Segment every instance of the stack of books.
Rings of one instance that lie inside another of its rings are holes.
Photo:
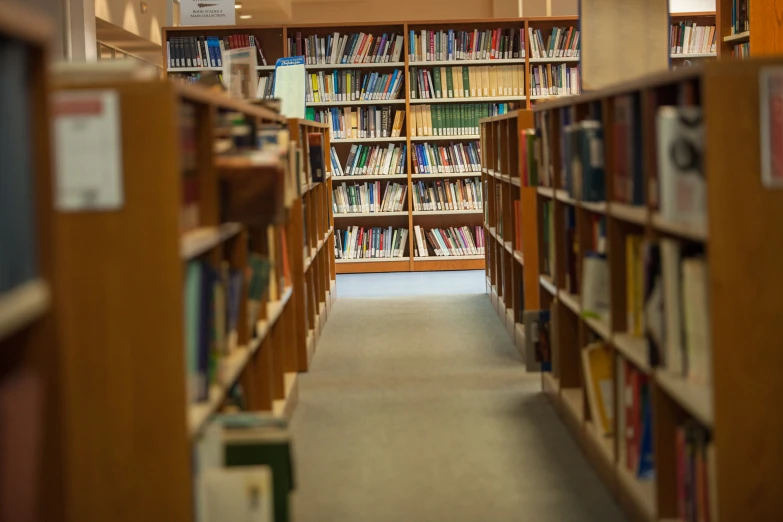
[[[687,20],[671,25],[670,34],[670,51],[672,55],[708,54],[716,52],[716,28],[714,25],[710,26],[700,26]]]
[[[537,59],[552,58],[574,58],[579,57],[579,43],[580,31],[572,26],[570,27],[556,27],[552,29],[550,34],[545,37],[543,32],[537,29],[529,28],[531,58]]]
[[[413,206],[415,211],[467,210],[479,210],[483,208],[482,189],[480,178],[473,178],[453,180],[421,181],[413,183]]]
[[[403,35],[394,33],[375,36],[363,32],[343,35],[339,32],[335,32],[325,37],[320,37],[316,35],[303,36],[301,32],[296,32],[294,37],[288,37],[287,43],[288,49],[288,56],[304,56],[307,65],[330,64],[365,64],[399,62],[404,45]]]
[[[343,182],[337,187],[333,189],[333,211],[337,214],[394,212],[403,211],[407,195],[407,184],[387,183],[383,188],[380,181],[357,183],[349,185]]]
[[[369,228],[354,226],[344,230],[335,230],[335,259],[384,259],[404,257],[407,242],[408,228],[379,227]]]
[[[331,139],[343,139],[401,137],[405,116],[405,110],[395,110],[389,106],[367,106],[365,107],[349,107],[322,109],[318,110],[311,108],[306,108],[306,118],[313,121],[328,123],[330,130]]]
[[[477,104],[429,105],[430,104],[415,105],[411,107],[411,136],[456,136],[479,135],[479,119],[506,113],[517,108],[517,104],[509,103],[492,104],[483,103]]]
[[[564,96],[580,94],[581,90],[580,66],[569,66],[566,64],[542,64],[531,66],[530,83],[529,89],[532,96]]]
[[[313,103],[382,100],[393,100],[398,98],[401,89],[405,82],[403,71],[396,69],[390,72],[379,72],[363,73],[357,70],[343,70],[326,73],[322,71],[309,74],[306,83],[306,101]]]
[[[266,66],[267,61],[260,43],[253,35],[238,34],[224,37],[211,36],[207,37],[202,36],[172,37],[166,42],[169,69],[182,68],[215,68],[222,67],[223,56],[226,50],[254,47],[258,50],[259,63]]]
[[[523,33],[523,29],[505,29],[464,31],[456,30],[422,30],[418,33],[413,30],[409,30],[409,62],[468,60],[509,59],[520,59],[525,57],[525,45]]]
[[[411,67],[410,89],[411,99],[442,99],[483,97],[524,96],[524,65],[499,65],[495,66],[447,66],[427,68]]]
[[[417,225],[414,227],[415,243],[415,257],[431,257],[427,244],[431,246],[436,257],[464,257],[484,254],[484,235],[482,226],[468,227],[470,226],[437,228],[426,230]]]
[[[427,143],[413,145],[412,165],[414,173],[419,174],[474,172],[480,172],[481,161],[479,143],[474,141],[467,143],[452,143],[445,145],[434,145]]]
[[[344,170],[340,165],[333,148],[332,155],[333,165],[336,161],[338,167],[335,171],[335,176],[378,175],[405,174],[405,166],[407,145],[390,144],[385,147],[377,145],[372,146],[354,143],[351,147]]]

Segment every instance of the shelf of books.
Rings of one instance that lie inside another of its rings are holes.
[[[750,0],[716,0],[718,26],[720,30],[720,38],[719,43],[721,56],[730,56],[736,59],[747,59],[750,55],[751,39],[750,26]],[[769,2],[760,1],[761,5]]]
[[[528,142],[532,143],[533,113],[527,110],[481,119],[482,179],[484,199],[483,231],[487,239],[484,251],[488,293],[497,312],[515,343],[529,371],[539,370],[541,360],[532,348],[533,338],[526,335],[524,327],[526,314],[539,309],[538,282],[537,205],[536,189],[524,181],[529,174],[527,150]],[[531,163],[534,157],[532,153],[528,156]]]
[[[290,137],[300,158],[297,162],[300,170],[300,197],[292,204],[290,230],[293,235],[292,244],[302,244],[302,249],[291,249],[292,273],[304,274],[303,278],[293,278],[293,285],[297,327],[296,348],[300,372],[307,370],[314,354],[320,334],[336,295],[335,281],[334,232],[331,203],[331,177],[326,170],[329,145],[329,133],[326,125],[308,120],[291,119],[288,124]]]
[[[262,55],[271,63],[280,56],[305,55],[307,74],[306,92],[307,118],[328,124],[330,134],[329,161],[332,181],[337,273],[464,269],[481,269],[483,240],[480,172],[479,119],[530,106],[535,100],[579,93],[579,34],[576,17],[537,19],[500,19],[469,21],[399,22],[353,25],[307,25],[282,27],[280,43],[266,44],[277,36],[276,28],[244,26],[240,30],[248,36],[235,36],[238,28],[166,28],[164,60],[182,63],[180,45],[171,46],[172,39],[190,38],[190,53],[199,53],[199,38],[203,38],[207,48],[200,55],[224,51],[237,44],[257,45],[258,60]],[[259,85],[258,97],[270,94]]]
[[[783,251],[766,237],[767,224],[783,220],[783,193],[776,191],[770,137],[774,131],[758,109],[783,95],[778,88],[769,87],[769,100],[760,100],[759,89],[767,70],[777,75],[783,59],[744,62],[720,61],[649,77],[568,100],[555,101],[536,107],[534,148],[537,161],[529,185],[537,185],[541,309],[536,320],[540,350],[547,355],[551,370],[542,373],[543,388],[604,481],[633,520],[773,520],[783,517],[779,463],[783,448],[783,423],[769,421],[769,412],[757,405],[772,404],[783,390],[779,376],[783,355],[770,347],[783,333],[777,305],[783,286],[779,269]],[[737,114],[743,114],[742,141],[736,141]],[[728,208],[754,208],[739,220]],[[733,175],[746,173],[740,184]]]
[[[322,182],[314,185],[295,170],[298,140],[290,145],[286,120],[273,110],[240,102],[202,88],[165,81],[138,81],[110,78],[94,83],[59,78],[53,101],[60,157],[58,214],[55,221],[57,286],[54,295],[60,319],[60,415],[67,420],[62,438],[67,513],[63,520],[103,520],[122,504],[125,519],[194,520],[216,492],[227,479],[223,465],[232,465],[225,435],[239,424],[248,427],[265,421],[284,424],[296,402],[296,376],[307,354],[297,349],[299,318],[294,284],[303,278],[304,266],[292,273],[293,259],[301,263],[303,239],[295,230],[292,210],[299,201],[327,191]],[[320,286],[313,298],[325,302],[325,259],[316,254],[319,273],[310,284]],[[87,177],[82,159],[87,154],[101,167],[101,176]],[[123,472],[106,481],[106,463]],[[287,510],[287,502],[275,503],[275,512]],[[327,238],[323,223],[311,228]]]
[[[61,505],[59,501],[60,485],[55,475],[59,472],[59,427],[56,421],[58,394],[50,385],[57,373],[57,359],[52,353],[56,343],[56,309],[53,305],[55,272],[52,262],[54,237],[52,227],[54,202],[52,180],[47,71],[49,67],[48,43],[53,33],[48,20],[8,3],[0,13],[0,65],[2,69],[0,107],[0,153],[2,157],[0,199],[0,419],[0,502],[3,514],[25,520],[57,519]]]
[[[701,63],[706,60],[717,58],[721,47],[718,42],[720,36],[719,29],[716,25],[716,12],[696,12],[670,13],[670,48],[671,68],[676,69]]]

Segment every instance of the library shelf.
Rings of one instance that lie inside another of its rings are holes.
[[[573,312],[578,315],[582,314],[581,313],[581,308],[580,297],[577,295],[569,293],[562,289],[560,289],[558,295],[559,298],[562,303]]]
[[[188,407],[188,425],[191,438],[196,438],[202,431],[210,416],[216,412],[225,399],[229,391],[245,369],[248,362],[270,332],[280,317],[292,294],[292,287],[287,287],[279,300],[267,303],[267,319],[259,321],[256,327],[257,335],[247,346],[236,348],[230,355],[220,362],[219,374],[221,383],[210,386],[208,399],[203,402],[192,403]]]
[[[304,262],[304,272],[306,272],[310,267],[315,259],[317,254],[321,251],[322,247],[329,242],[330,237],[333,233],[333,228],[330,228],[324,237],[324,238],[319,240],[316,248],[310,250],[310,252],[305,255]]]
[[[437,211],[413,210],[412,215],[416,216],[431,215],[429,216],[444,215],[453,215],[457,214],[461,215],[482,214],[484,210],[478,209],[473,209],[469,210],[435,210]]]
[[[524,255],[522,251],[518,250],[514,250],[513,253],[514,258],[520,265],[524,265]]]
[[[723,38],[723,41],[729,43],[740,43],[744,42],[749,41],[750,37],[750,31],[745,31],[740,33],[732,34],[728,35]]]
[[[181,258],[185,260],[193,259],[206,253],[220,244],[230,239],[238,234],[242,231],[242,225],[239,223],[225,223],[218,226],[206,227],[201,227],[190,231],[183,234],[181,238],[180,253]]]
[[[571,97],[577,95],[549,94],[540,94],[536,95],[532,95],[528,98],[531,100],[549,100],[559,98],[566,98]]]
[[[554,194],[554,189],[551,187],[541,186],[537,186],[536,189],[537,193],[542,196],[547,198],[552,199]]]
[[[384,258],[369,258],[347,259],[336,259],[335,262],[339,264],[350,263],[366,263],[389,262],[408,262],[410,259],[410,257],[388,257]]]
[[[478,103],[514,101],[523,101],[527,98],[524,96],[515,96],[502,95],[498,96],[465,97],[453,98],[417,98],[409,100],[410,104],[422,104],[445,103]]]
[[[703,242],[708,240],[707,225],[698,225],[674,222],[665,219],[657,212],[652,214],[652,224],[654,229],[689,240]]]
[[[340,106],[380,105],[401,104],[406,104],[406,99],[385,99],[383,100],[365,100],[343,101],[313,102],[306,102],[306,107]]]
[[[530,58],[529,61],[531,63],[561,63],[566,62],[571,63],[580,61],[580,57],[546,57],[544,58]]]
[[[633,475],[622,463],[618,463],[617,468],[617,477],[620,487],[624,489],[625,494],[629,496],[633,499],[633,507],[636,511],[640,511],[645,520],[655,520],[656,506],[656,500],[655,481],[652,479],[643,480]]]
[[[215,72],[219,72],[223,71],[223,67],[177,67],[173,68],[169,67],[166,71],[169,73],[182,73],[205,72],[211,71]]]
[[[625,333],[614,333],[612,339],[612,343],[618,351],[622,353],[625,359],[632,362],[639,370],[648,375],[651,371],[649,363],[647,351],[647,340],[643,337],[638,337]]]
[[[609,203],[609,209],[611,216],[629,223],[645,226],[649,215],[649,211],[646,206],[637,205],[631,205],[614,202]]]
[[[412,260],[408,257],[400,258],[356,259],[350,259],[336,260],[337,274],[356,273],[375,273],[398,272],[407,272],[412,270],[411,266]]]
[[[717,57],[717,52],[710,52],[708,53],[670,53],[670,58],[675,59],[703,58]]]
[[[345,213],[334,213],[334,219],[340,218],[365,217],[378,217],[401,216],[407,216],[409,215],[408,211],[394,211],[390,212],[367,212]]]
[[[609,325],[605,320],[593,317],[587,316],[582,316],[585,323],[590,329],[601,337],[605,341],[609,341],[612,336],[611,331]]]
[[[565,387],[561,389],[561,397],[563,398],[566,410],[577,423],[581,425],[584,421],[584,407],[583,403],[584,399],[584,393],[581,387]]]
[[[402,68],[405,66],[405,62],[370,62],[368,63],[335,64],[306,64],[304,69],[309,70],[340,69],[361,69],[384,68],[388,68],[397,67]]]
[[[663,369],[655,369],[655,381],[661,389],[665,391],[669,397],[677,403],[707,427],[712,427],[714,424],[714,407],[712,399],[712,390],[709,386],[695,384],[689,381],[685,378]]]
[[[557,295],[557,289],[552,281],[551,277],[541,274],[539,281],[541,286],[549,293],[554,296]]]
[[[605,459],[606,463],[610,465],[614,465],[614,436],[604,436],[599,433],[598,429],[593,421],[586,421],[585,426],[585,430],[589,438],[599,450],[602,454],[602,458]]]
[[[333,182],[358,181],[374,181],[388,179],[406,179],[408,178],[407,174],[373,174],[371,175],[353,175],[337,176],[333,177]]]
[[[443,173],[421,174],[412,174],[411,177],[413,179],[444,178],[471,177],[477,176],[481,176],[481,172],[458,172],[456,173]]]
[[[400,137],[386,137],[364,138],[346,138],[334,139],[330,142],[334,144],[347,143],[366,143],[389,142],[406,142],[406,136],[402,136]]]
[[[414,257],[414,261],[419,262],[445,261],[449,261],[454,260],[454,261],[465,260],[483,260],[485,255],[481,254],[479,255],[473,255],[451,256],[439,256],[431,257],[433,256],[422,257],[420,256]]]
[[[50,286],[42,279],[33,279],[18,286],[0,295],[0,341],[30,324],[47,313],[51,302]],[[0,351],[2,351],[2,347],[0,343]]]
[[[482,65],[498,65],[521,64],[525,64],[525,58],[518,58],[516,59],[489,59],[467,60],[447,60],[425,61],[409,61],[407,66],[412,67],[443,66],[459,66]]]
[[[555,192],[555,198],[559,201],[569,205],[576,206],[576,200],[570,196],[566,190],[561,189],[557,189]]]
[[[480,138],[480,134],[469,134],[465,135],[460,135],[438,136],[411,136],[411,141],[433,141],[464,140],[476,140]]]
[[[599,214],[606,214],[607,208],[607,202],[590,202],[580,201],[579,204],[582,208],[594,213]]]

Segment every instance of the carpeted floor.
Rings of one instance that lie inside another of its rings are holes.
[[[333,306],[310,372],[299,377],[299,402],[293,421],[298,487],[295,497],[295,522],[574,522],[581,521],[612,522],[626,520],[540,391],[539,377],[527,373],[485,294],[452,296],[400,297],[377,299],[338,299]]]

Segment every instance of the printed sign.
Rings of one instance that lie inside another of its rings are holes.
[[[236,25],[236,17],[235,0],[181,0],[180,5],[180,24],[184,26],[203,25]]]
[[[760,139],[761,149],[760,153],[762,182],[765,187],[772,188],[783,188],[783,67],[767,67],[761,69],[759,81],[760,87]]]

